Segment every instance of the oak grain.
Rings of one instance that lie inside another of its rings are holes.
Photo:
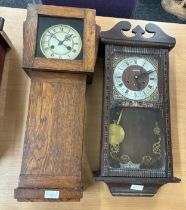
[[[170,53],[170,91],[172,134],[172,140],[174,164],[174,175],[181,178],[182,182],[178,184],[168,184],[162,187],[154,198],[136,198],[111,196],[111,195],[105,183],[93,181],[90,170],[98,170],[99,166],[99,158],[101,123],[102,95],[103,61],[100,59],[96,66],[94,79],[92,85],[87,85],[86,98],[86,108],[87,112],[86,116],[85,139],[84,139],[86,154],[84,158],[83,167],[85,175],[85,180],[87,184],[82,200],[78,203],[19,203],[13,198],[14,190],[17,186],[18,179],[20,171],[22,155],[22,146],[23,144],[29,92],[30,85],[30,81],[27,75],[21,70],[23,41],[22,33],[23,29],[22,24],[26,17],[26,10],[22,9],[4,8],[0,8],[1,15],[6,19],[4,29],[9,37],[14,47],[13,49],[9,51],[6,57],[0,92],[0,194],[0,209],[5,210],[33,210],[37,209],[44,210],[49,210],[53,209],[58,210],[90,210],[94,209],[105,210],[117,209],[118,210],[149,210],[149,205],[152,210],[165,210],[169,209],[174,210],[186,210],[186,154],[186,143],[185,139],[186,133],[186,76],[185,72],[186,66],[186,47],[185,36],[186,26],[182,24],[174,24],[155,22],[168,34],[176,38],[176,46]],[[101,17],[96,17],[96,23],[101,26],[101,31],[108,30],[118,22],[124,19]],[[140,25],[145,26],[148,21],[130,20],[133,26]]]

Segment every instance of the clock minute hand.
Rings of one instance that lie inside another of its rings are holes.
[[[61,42],[54,34],[53,38],[54,38],[60,43]]]
[[[71,50],[72,48],[71,47],[64,44],[62,45],[64,46],[68,49],[66,50]]]
[[[58,45],[65,45],[63,43],[66,41],[70,40],[70,38],[73,34],[69,35],[70,36],[66,35],[63,41],[60,41],[60,39]]]

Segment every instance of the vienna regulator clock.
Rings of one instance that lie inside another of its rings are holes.
[[[125,21],[117,23],[111,30],[101,33],[101,40],[105,45],[105,68],[104,91],[103,122],[102,147],[101,154],[101,169],[100,176],[96,179],[105,181],[113,195],[152,196],[153,196],[161,185],[171,182],[180,182],[178,178],[173,177],[173,166],[171,150],[170,115],[169,100],[169,73],[168,69],[169,61],[169,51],[175,46],[175,39],[164,33],[157,25],[150,23],[146,25],[145,32],[139,25],[132,30],[133,36],[129,37],[125,35],[125,31],[129,31],[131,27],[130,23]],[[146,32],[153,33],[153,36],[149,38],[143,36]]]
[[[78,201],[82,196],[82,156],[85,112],[85,94],[87,79],[93,73],[96,57],[96,36],[95,10],[64,7],[47,6],[43,5],[38,6],[30,5],[28,8],[27,18],[24,24],[24,37],[23,68],[31,79],[27,121],[24,142],[22,163],[18,186],[15,190],[15,197],[19,201]]]

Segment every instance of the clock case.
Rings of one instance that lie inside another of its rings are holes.
[[[104,87],[103,121],[102,128],[102,137],[101,160],[101,169],[98,176],[96,176],[96,180],[105,182],[108,186],[112,194],[112,195],[127,196],[153,196],[162,185],[168,183],[180,182],[180,179],[173,176],[173,165],[171,143],[170,115],[169,94],[169,51],[174,47],[176,42],[175,39],[164,33],[157,25],[150,23],[146,25],[145,31],[139,26],[137,26],[132,30],[133,36],[130,37],[123,34],[131,29],[131,24],[125,20],[117,24],[110,30],[105,32],[101,32],[100,36],[103,44],[105,44],[105,64]],[[120,107],[153,108],[158,108],[162,105],[165,128],[164,130],[165,140],[166,164],[165,171],[162,175],[161,170],[154,171],[150,169],[138,170],[126,170],[122,168],[110,168],[109,163],[109,129],[111,101],[112,75],[112,57],[114,53],[118,53],[136,55],[154,55],[158,57],[159,62],[160,74],[158,76],[159,85],[160,103],[153,103],[148,101],[138,102],[130,100],[124,102],[121,100],[116,100],[116,106]],[[154,34],[149,39],[143,36],[146,32]],[[149,177],[149,171],[151,175]]]
[[[0,17],[0,85],[1,83],[1,82],[3,70],[5,58],[7,51],[10,49],[11,45],[11,44],[7,36],[3,30],[4,24],[4,20],[5,22],[4,18]]]
[[[79,201],[83,194],[82,167],[82,159],[85,115],[85,95],[87,78],[93,75],[99,36],[99,29],[95,23],[95,10],[79,8],[63,7],[40,5],[28,5],[27,17],[24,23],[24,30],[23,39],[24,43],[23,56],[23,68],[31,80],[27,120],[25,132],[22,162],[18,188],[15,189],[14,196],[18,201]],[[42,57],[36,57],[38,19],[41,14],[41,16],[76,19],[81,19],[83,22],[83,58],[80,60],[63,60],[49,59]]]

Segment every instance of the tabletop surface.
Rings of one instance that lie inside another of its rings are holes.
[[[12,43],[13,47],[7,54],[4,69],[0,92],[0,210],[32,210],[36,209],[41,210],[59,209],[68,210],[78,209],[107,210],[111,209],[144,210],[151,208],[151,210],[155,209],[162,210],[182,210],[186,209],[186,142],[185,140],[186,132],[186,40],[185,35],[186,25],[172,24],[156,22],[167,34],[176,38],[177,43],[175,47],[170,53],[170,89],[171,111],[172,137],[172,141],[174,165],[174,175],[182,179],[181,183],[177,184],[167,184],[162,187],[154,197],[147,198],[131,197],[112,197],[106,185],[102,182],[95,182],[92,177],[91,170],[98,170],[99,166],[100,150],[101,124],[102,90],[103,61],[99,60],[95,72],[93,84],[87,86],[86,99],[87,104],[86,111],[86,124],[84,144],[85,152],[83,166],[83,171],[85,183],[85,190],[81,202],[75,203],[46,203],[19,203],[14,198],[14,188],[17,187],[21,164],[24,135],[30,84],[30,80],[21,68],[22,63],[23,33],[23,22],[26,18],[26,10],[21,9],[4,8],[0,7],[0,15],[5,18],[5,24],[4,29]],[[101,26],[102,31],[110,29],[115,24],[123,19],[100,17],[96,17],[97,24]],[[130,20],[133,26],[139,24],[144,27],[147,21]]]

